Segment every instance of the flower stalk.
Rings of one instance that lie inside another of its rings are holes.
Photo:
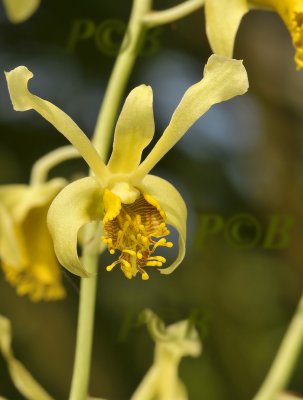
[[[96,274],[98,263],[98,247],[94,250],[93,246],[89,246],[89,244],[96,234],[97,228],[95,223],[86,228],[85,235],[85,244],[83,247],[83,263],[85,264],[86,268],[92,275],[90,278],[81,278],[80,296],[78,316],[77,335],[76,348],[73,375],[69,400],[82,400],[86,399],[88,390],[90,370],[92,346],[93,340],[94,319],[95,309],[95,302],[97,287],[97,278]]]
[[[301,349],[303,342],[303,295],[302,295],[293,318],[284,337],[268,374],[264,382],[258,392],[252,400],[273,400],[277,399],[279,395],[285,388],[290,378]]]
[[[145,15],[142,20],[146,26],[150,28],[170,23],[182,18],[188,15],[197,10],[203,6],[206,0],[187,0],[182,3],[178,4],[178,5],[162,11],[154,11]]]
[[[103,160],[106,159],[109,149],[117,112],[126,86],[135,61],[141,48],[142,42],[146,28],[143,22],[143,17],[151,10],[152,0],[134,0],[128,26],[116,61],[110,77],[106,91],[103,99],[93,138],[93,142]]]
[[[93,143],[104,161],[106,158],[109,150],[113,129],[118,108],[131,71],[134,64],[145,29],[142,22],[142,16],[150,10],[152,0],[134,0],[129,24],[117,59],[111,75],[101,107],[97,121],[93,138]],[[97,289],[97,274],[99,242],[94,246],[83,245],[83,263],[91,274],[90,278],[81,278],[80,298],[79,307],[77,337],[74,367],[69,400],[83,400],[86,398],[88,391],[92,344],[96,293]],[[86,227],[85,234],[88,239],[95,235],[98,230],[96,224]]]

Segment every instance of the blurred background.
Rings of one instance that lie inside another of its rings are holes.
[[[303,287],[302,251],[303,225],[303,161],[303,72],[296,71],[290,35],[277,14],[252,10],[242,21],[235,48],[235,57],[244,60],[250,80],[250,90],[246,95],[213,107],[159,163],[152,172],[171,181],[181,192],[188,206],[188,243],[185,261],[172,275],[164,276],[151,270],[151,279],[145,283],[138,279],[126,280],[118,268],[108,274],[104,268],[110,262],[107,255],[101,256],[90,394],[113,400],[128,400],[151,364],[153,356],[153,344],[144,327],[138,323],[138,314],[147,307],[152,308],[167,324],[190,317],[195,321],[203,342],[203,354],[197,359],[186,358],[181,363],[180,376],[187,385],[190,400],[246,400],[252,397],[264,379],[294,311]],[[70,115],[90,137],[131,8],[131,1],[116,0],[111,2],[42,0],[40,8],[29,20],[19,25],[10,24],[1,7],[0,70],[8,70],[24,64],[36,75],[30,86],[33,92],[51,101]],[[0,274],[0,313],[12,319],[14,353],[56,400],[67,400],[71,377],[76,329],[79,279],[64,273],[64,283],[67,293],[64,301],[35,304],[17,294]],[[211,52],[205,34],[204,11],[200,10],[185,18],[149,32],[130,79],[128,90],[142,83],[153,86],[157,138],[161,135],[182,95],[189,86],[201,79],[204,66]],[[27,183],[32,163],[45,153],[68,142],[35,112],[16,113],[12,109],[3,75],[0,82],[0,184]],[[86,165],[80,159],[64,163],[52,171],[51,176],[64,176],[71,179],[87,172]],[[0,394],[12,400],[23,399],[13,387],[4,362],[0,356]],[[303,358],[302,354],[289,385],[289,390],[303,394]],[[176,0],[154,1],[154,9],[164,9],[181,2]],[[80,26],[85,34],[80,37],[76,34]]]

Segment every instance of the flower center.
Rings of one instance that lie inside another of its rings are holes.
[[[118,249],[121,253],[118,259],[106,268],[110,272],[115,266],[120,264],[121,269],[127,278],[130,279],[140,271],[143,280],[149,279],[149,274],[143,269],[147,266],[152,266],[161,267],[166,261],[165,257],[152,255],[158,247],[173,247],[173,242],[167,242],[165,238],[170,232],[167,228],[165,223],[166,217],[164,212],[157,201],[149,195],[140,193],[139,197],[131,204],[125,204],[121,203],[121,199],[109,190],[105,190],[104,199],[105,216],[103,220],[105,234],[102,238],[103,242],[107,245],[110,253],[114,254]]]

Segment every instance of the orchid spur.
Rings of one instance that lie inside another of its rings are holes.
[[[290,32],[295,49],[296,49],[295,60],[298,69],[303,68],[303,0],[205,0],[206,29],[208,38],[213,51],[218,54],[232,57],[235,37],[241,21],[245,14],[251,9],[264,9],[273,10],[278,13]]]
[[[53,238],[55,251],[61,264],[72,273],[84,277],[88,275],[78,256],[77,249],[78,232],[82,226],[95,220],[102,221],[104,234],[102,239],[111,253],[120,252],[117,260],[107,267],[108,272],[118,265],[129,280],[139,272],[143,280],[150,278],[145,267],[159,267],[162,274],[169,274],[181,263],[185,253],[186,229],[186,206],[180,194],[170,183],[149,173],[154,166],[176,143],[197,120],[213,105],[246,92],[248,87],[247,73],[241,61],[229,59],[221,56],[213,55],[209,59],[204,71],[204,78],[186,91],[163,134],[146,158],[141,162],[142,151],[151,142],[154,132],[154,121],[152,103],[152,89],[148,86],[142,85],[132,90],[126,99],[116,125],[112,154],[106,166],[100,157],[96,149],[74,121],[53,104],[29,92],[26,84],[33,75],[24,65],[6,73],[11,99],[15,110],[20,111],[34,109],[46,119],[76,147],[93,172],[93,176],[89,176],[71,183],[60,192],[51,205],[48,215],[48,225]],[[165,257],[153,254],[159,247],[171,247],[172,243],[165,238],[169,233],[167,224],[175,228],[179,236],[179,250],[177,258],[169,267],[161,268],[165,262]]]

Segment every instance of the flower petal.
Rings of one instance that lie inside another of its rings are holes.
[[[2,205],[0,201],[0,260],[4,263],[9,263],[12,267],[16,267],[26,262],[26,258],[24,253],[24,249],[19,247],[19,240],[16,227],[14,222],[10,214],[3,204]]]
[[[89,396],[87,399],[88,400],[105,400],[107,399],[94,397]]]
[[[88,138],[70,117],[57,107],[48,101],[30,93],[28,89],[28,82],[33,76],[32,72],[28,70],[25,66],[20,66],[9,72],[5,73],[12,103],[15,110],[18,111],[24,111],[33,109],[48,121],[61,133],[68,139],[79,152],[96,175],[98,177],[103,181],[107,178],[107,169],[104,163],[101,159],[96,150]]]
[[[14,218],[18,223],[22,223],[23,220],[27,215],[30,210],[36,207],[44,206],[50,203],[58,193],[67,183],[66,179],[60,178],[55,178],[46,182],[47,183],[31,186],[26,186],[26,191],[24,191],[23,195],[19,197],[19,201],[10,210]],[[0,192],[0,199],[1,197],[1,190]]]
[[[28,188],[28,186],[24,184],[9,184],[5,185],[0,185],[0,202],[1,202],[9,209],[10,209],[17,205],[20,201],[20,197],[24,196],[25,193]]]
[[[27,189],[27,185],[4,185],[0,187],[0,258],[2,262],[9,263],[11,266],[16,267],[24,263],[26,259],[23,248],[20,245],[18,230],[12,214],[12,211],[24,196]]]
[[[15,23],[19,23],[23,22],[29,18],[36,10],[39,6],[40,4],[40,0],[3,0],[4,7],[6,11],[8,17],[11,22]]]
[[[204,70],[204,76],[202,80],[189,88],[185,93],[174,113],[168,126],[150,153],[138,168],[132,175],[133,182],[140,181],[154,166],[182,137],[191,126],[213,105],[227,100],[246,92],[248,88],[248,81],[246,71],[241,61],[227,58],[222,56],[212,55],[209,59]]]
[[[274,9],[280,16],[284,22],[288,29],[291,35],[293,44],[296,50],[295,57],[295,61],[298,69],[303,69],[303,26],[302,22],[303,16],[303,2],[300,0],[285,0],[281,1],[273,0],[253,0],[252,3],[260,8],[264,7],[268,7]]]
[[[2,262],[2,266],[6,279],[16,288],[19,295],[29,295],[32,301],[49,300],[57,300],[64,297],[64,289],[62,285],[60,268],[53,249],[53,243],[47,228],[46,217],[51,202],[66,183],[64,179],[58,178],[37,186],[8,185],[0,188],[0,208],[2,233],[0,239],[0,255]]]
[[[167,223],[176,229],[179,235],[179,244],[178,242],[179,250],[178,255],[173,264],[166,268],[160,269],[158,270],[163,274],[169,274],[174,271],[184,258],[185,253],[186,231],[186,227],[187,211],[186,206],[182,197],[175,187],[165,180],[156,176],[151,175],[147,175],[138,187],[143,193],[147,193],[159,202],[167,217]]]
[[[18,295],[28,295],[32,301],[52,301],[61,299],[66,295],[62,283],[62,273],[53,248],[53,243],[47,227],[47,214],[50,202],[45,205],[32,208],[27,214],[22,224],[16,228],[18,228],[17,232],[20,232],[19,242],[19,247],[23,250],[26,257],[25,261],[14,268],[10,263],[3,262],[2,266],[7,280],[15,287]]]
[[[95,179],[91,177],[86,177],[70,184],[63,189],[55,199],[51,205],[48,214],[48,224],[51,235],[53,239],[55,251],[59,262],[70,272],[83,277],[88,277],[89,275],[79,260],[77,252],[77,239],[79,229],[84,225],[94,220],[101,220],[103,211],[102,200],[102,189]]]
[[[142,380],[135,392],[132,396],[130,400],[153,399],[171,399],[186,400],[188,399],[186,387],[180,379],[178,370],[181,359],[186,356],[198,357],[201,352],[201,344],[198,333],[190,320],[180,321],[166,327],[156,314],[152,311],[148,309],[142,314],[142,322],[145,321],[150,334],[155,342],[154,359],[153,364]]]
[[[33,377],[27,370],[23,364],[15,358],[13,352],[11,348],[11,325],[9,320],[1,315],[0,316],[0,350],[6,360],[11,378],[14,384],[19,391],[23,396],[29,400],[52,400],[52,398],[41,386]]]
[[[206,0],[205,7],[206,31],[210,45],[214,53],[232,58],[235,38],[241,20],[248,10],[248,0]]]
[[[153,100],[153,95],[151,86],[141,85],[130,92],[125,102],[116,126],[113,147],[113,151],[108,164],[109,169],[113,173],[128,173],[136,169],[140,163],[142,152],[146,146],[150,143],[153,137],[155,128],[152,104]]]

